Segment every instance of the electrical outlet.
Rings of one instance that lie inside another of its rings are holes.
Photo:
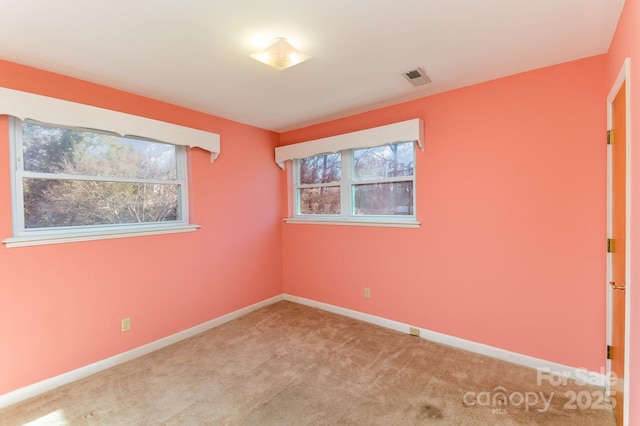
[[[121,332],[125,332],[130,330],[131,326],[131,319],[128,317],[121,320]]]
[[[370,299],[371,297],[371,293],[369,288],[364,288],[364,296],[366,299]]]
[[[420,331],[419,329],[414,327],[410,327],[409,332],[410,335],[418,337],[420,336]]]

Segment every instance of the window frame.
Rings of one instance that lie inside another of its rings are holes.
[[[417,221],[416,176],[416,145],[414,141],[398,141],[393,143],[372,147],[373,148],[411,142],[413,150],[414,167],[412,176],[400,176],[388,178],[370,179],[363,180],[354,178],[354,151],[369,148],[351,148],[338,151],[341,155],[341,181],[336,183],[300,184],[300,164],[302,159],[294,158],[292,170],[292,209],[292,218],[285,219],[287,223],[327,224],[344,225],[380,226],[418,228],[421,224]],[[359,185],[364,185],[380,183],[392,183],[394,182],[412,182],[413,214],[409,215],[358,215],[354,213],[355,193],[354,188]],[[337,215],[325,214],[300,214],[300,189],[318,187],[336,187],[340,187],[341,213]]]
[[[125,178],[106,178],[84,175],[50,174],[52,178],[57,179],[147,183],[175,184],[179,186],[180,197],[179,198],[180,220],[161,222],[70,226],[45,228],[25,228],[23,179],[31,177],[41,178],[49,173],[24,171],[22,130],[23,120],[9,115],[9,143],[10,147],[12,220],[13,236],[2,241],[8,247],[26,246],[117,238],[195,231],[199,226],[189,224],[189,203],[188,156],[186,146],[169,144],[176,148],[176,180],[133,179]],[[23,121],[54,127],[114,135],[108,131],[57,125],[29,119]],[[147,141],[157,143],[166,143],[148,138],[138,138]]]

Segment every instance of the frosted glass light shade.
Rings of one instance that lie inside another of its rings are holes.
[[[278,70],[283,70],[292,66],[296,65],[309,59],[310,56],[291,46],[285,38],[275,38],[270,46],[258,52],[251,54],[250,56],[255,59]]]

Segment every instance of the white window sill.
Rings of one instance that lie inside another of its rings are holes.
[[[196,231],[200,226],[189,224],[186,225],[180,224],[168,226],[153,226],[137,227],[133,226],[127,229],[99,229],[87,230],[87,229],[64,232],[58,231],[43,232],[32,235],[25,235],[7,238],[2,241],[7,248],[77,242],[143,236],[188,232]]]
[[[419,228],[421,224],[417,221],[399,221],[387,220],[383,221],[367,220],[354,220],[315,218],[311,219],[301,218],[288,218],[284,220],[288,224],[312,224],[331,225],[354,226],[386,227],[407,228]]]

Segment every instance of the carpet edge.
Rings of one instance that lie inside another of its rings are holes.
[[[205,322],[130,350],[90,364],[0,395],[0,410],[9,407],[65,385],[79,380],[158,350],[216,327],[274,303],[284,300],[284,295],[280,294]]]
[[[587,381],[594,386],[605,387],[607,383],[607,375],[602,372],[589,371],[583,368],[577,368],[484,344],[429,330],[385,318],[314,300],[284,293],[283,300],[319,309],[369,323],[386,328],[408,334],[410,328],[418,328],[420,332],[420,338],[448,346],[534,369],[545,374],[551,374],[582,382]]]

